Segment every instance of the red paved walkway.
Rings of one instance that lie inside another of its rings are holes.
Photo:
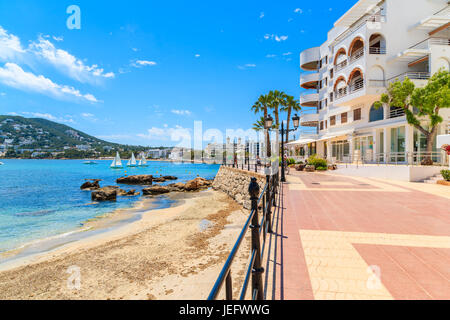
[[[450,199],[387,182],[325,174],[296,172],[291,174],[283,188],[282,204],[285,209],[279,215],[278,223],[276,288],[275,299],[450,299]]]

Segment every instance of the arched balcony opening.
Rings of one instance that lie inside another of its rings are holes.
[[[349,49],[349,57],[350,63],[359,59],[364,56],[364,42],[362,38],[360,37],[356,37],[352,42]]]
[[[340,48],[337,52],[335,56],[334,63],[336,71],[337,72],[347,66],[347,53],[345,49],[344,48]]]
[[[386,41],[383,35],[376,33],[369,38],[369,53],[372,54],[386,54]]]
[[[346,95],[347,93],[347,84],[346,79],[342,76],[340,76],[335,82],[334,89],[334,93],[335,99],[338,99]]]
[[[364,79],[362,70],[359,68],[355,68],[351,73],[348,81],[349,93],[352,93],[360,90],[364,88]]]

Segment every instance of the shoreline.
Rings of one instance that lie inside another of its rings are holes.
[[[0,268],[0,299],[92,299],[97,300],[118,299],[205,299],[249,214],[225,194],[219,191],[209,190],[194,194],[176,193],[168,197],[177,202],[169,208],[143,211],[141,219],[117,228],[82,239],[34,256],[18,260],[8,266]],[[82,285],[80,290],[68,289],[67,282],[69,277],[68,270],[74,266],[81,269]],[[234,273],[237,282],[244,273],[245,262],[251,249],[244,250]],[[250,242],[248,238],[243,245],[250,248]]]
[[[43,238],[33,240],[23,244],[16,248],[4,252],[0,252],[0,272],[20,264],[20,261],[27,261],[33,259],[33,257],[50,253],[69,244],[102,234],[110,232],[142,219],[142,214],[154,211],[172,208],[180,204],[178,200],[173,200],[166,196],[157,196],[155,197],[143,197],[135,202],[131,207],[125,208],[119,208],[82,222],[81,225],[69,231]],[[156,203],[161,199],[165,199],[168,203],[168,206],[161,205],[157,207]]]

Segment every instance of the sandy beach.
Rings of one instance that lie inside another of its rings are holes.
[[[100,299],[104,300],[135,299],[205,299],[212,287],[216,278],[248,215],[248,211],[244,210],[224,193],[210,190],[203,192],[190,194],[176,193],[169,195],[177,204],[171,208],[145,211],[140,220],[125,225],[63,246],[50,251],[21,259],[0,267],[0,299]],[[250,242],[246,239],[238,259],[243,263],[237,263],[233,273],[233,280],[238,281],[243,276],[245,263],[248,257]],[[124,218],[113,215],[87,224],[92,228],[101,228],[115,220]],[[139,204],[145,208],[145,200]]]

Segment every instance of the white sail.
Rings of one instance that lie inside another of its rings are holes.
[[[129,160],[127,165],[130,166],[135,166],[137,165],[135,155],[134,157],[134,153],[132,153],[132,156],[130,160]]]
[[[117,168],[122,167],[122,163],[120,157],[119,152],[117,152],[116,156],[111,165],[112,168]]]
[[[145,157],[145,153],[143,151],[140,155],[139,166],[147,166],[147,161]]]

